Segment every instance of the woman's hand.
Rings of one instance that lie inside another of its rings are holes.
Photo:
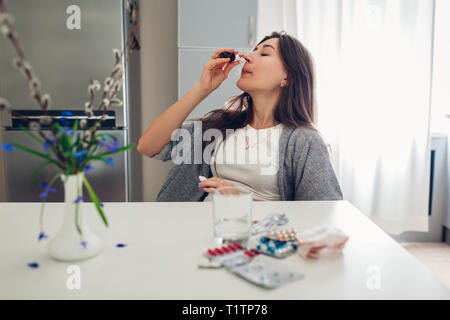
[[[239,61],[235,61],[231,63],[228,63],[230,59],[228,58],[219,58],[220,53],[225,52],[232,52],[236,54],[239,52],[231,49],[217,49],[213,54],[210,59],[205,65],[198,84],[201,89],[206,92],[210,93],[217,89],[228,76],[229,73],[233,67],[240,63]],[[226,66],[224,70],[222,69],[225,64]]]
[[[199,188],[206,192],[210,193],[211,192],[215,190],[216,188],[224,186],[233,186],[233,184],[229,181],[221,179],[217,177],[212,177],[208,179],[207,179],[200,183],[199,184]]]

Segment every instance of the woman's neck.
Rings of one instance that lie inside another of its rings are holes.
[[[250,124],[253,128],[258,129],[263,129],[273,127],[280,123],[276,121],[274,117],[274,111],[277,105],[279,100],[279,96],[271,95],[258,95],[252,96],[253,106],[253,118]]]
[[[274,119],[273,122],[264,124],[258,124],[260,123],[254,121],[251,123],[250,124],[251,127],[257,130],[265,129],[273,127],[279,124],[279,122],[276,122]]]

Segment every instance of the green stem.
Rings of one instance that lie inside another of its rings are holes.
[[[83,181],[86,188],[87,189],[92,201],[93,201],[101,218],[106,226],[108,227],[108,222],[100,205],[99,200],[85,176],[83,176]]]
[[[40,215],[39,220],[41,232],[43,229],[43,218],[44,214],[45,198],[44,199],[41,205]],[[48,184],[48,187],[51,187],[56,180],[56,179],[62,175],[62,173],[58,173],[52,178]]]
[[[77,230],[80,235],[82,235],[82,232],[79,221],[79,202],[77,202],[75,208],[75,223]],[[78,176],[76,177],[77,187],[77,196],[76,200],[78,200],[80,196],[80,189]]]
[[[59,166],[59,163],[52,159],[47,155],[29,148],[22,145],[18,143],[12,142],[11,141],[11,145],[13,145],[18,148],[24,151],[34,155],[40,157],[53,163]]]

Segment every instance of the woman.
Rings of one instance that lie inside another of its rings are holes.
[[[201,118],[203,131],[199,132],[192,123],[184,124],[183,128],[193,137],[211,129],[219,130],[224,138],[214,139],[213,147],[214,151],[209,161],[176,164],[171,170],[157,197],[157,201],[196,201],[211,200],[209,195],[216,187],[238,185],[253,191],[255,200],[342,200],[342,193],[331,163],[327,147],[315,126],[317,113],[315,95],[315,78],[313,60],[308,50],[295,38],[285,33],[274,32],[260,41],[252,52],[240,55],[246,60],[240,78],[236,84],[243,93],[231,99],[225,108],[211,111]],[[199,81],[188,93],[157,118],[144,133],[138,144],[138,150],[141,154],[165,161],[170,160],[177,142],[171,140],[172,133],[175,129],[180,128],[187,117],[198,104],[221,85],[238,61],[230,63],[228,58],[219,58],[220,53],[225,51],[238,53],[230,49],[220,49],[215,51],[210,60],[206,63]],[[237,155],[242,157],[245,153],[245,161],[238,164],[222,160],[227,159],[226,154],[233,154],[235,140],[242,141],[237,143]],[[248,158],[256,154],[266,154],[269,149],[269,155],[265,159],[249,164]],[[209,177],[198,185],[198,176]],[[191,139],[191,150],[197,149],[194,143],[195,139]],[[200,150],[206,150],[205,142]],[[225,134],[232,128],[232,134]],[[244,143],[239,137],[245,136]]]

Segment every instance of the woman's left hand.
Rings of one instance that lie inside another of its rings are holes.
[[[199,188],[206,192],[210,193],[211,192],[215,190],[216,188],[224,186],[233,186],[233,184],[229,181],[216,177],[212,177],[205,180],[201,183],[199,183]]]

